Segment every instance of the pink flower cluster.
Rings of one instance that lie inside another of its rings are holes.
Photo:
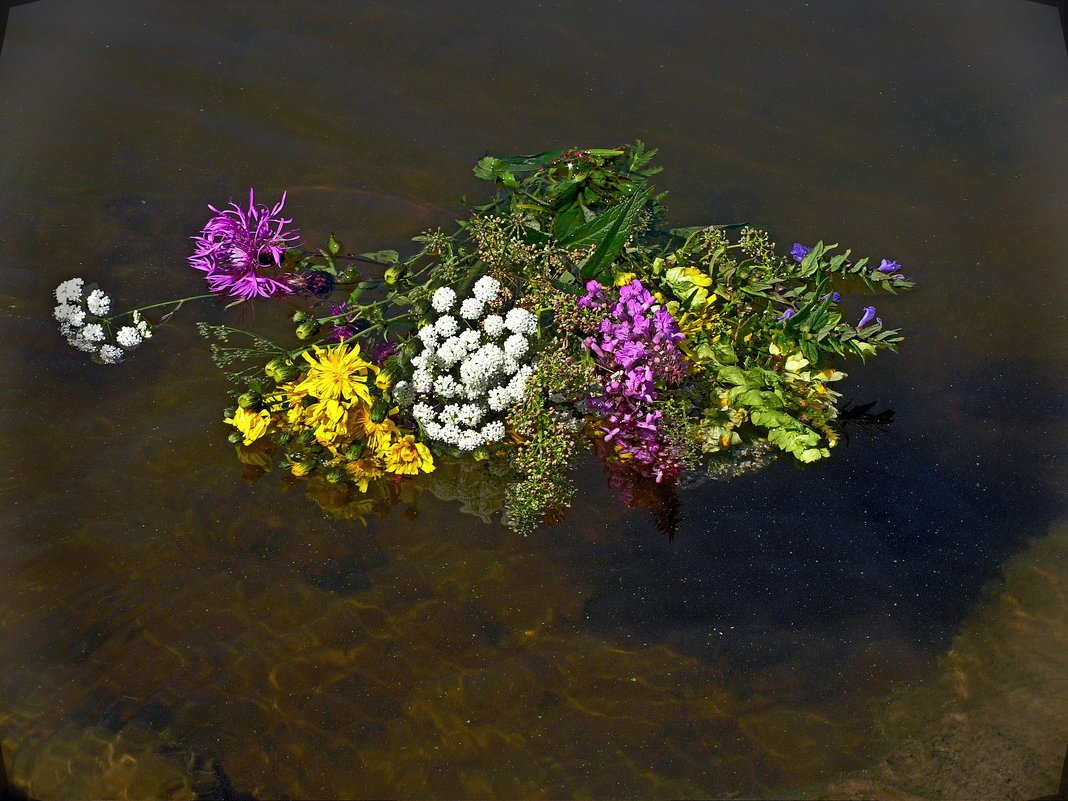
[[[684,338],[676,322],[664,307],[656,305],[653,297],[637,279],[621,288],[618,299],[610,308],[608,317],[601,321],[597,337],[588,337],[584,344],[605,372],[601,393],[588,399],[588,407],[600,417],[605,443],[612,443],[622,458],[632,459],[645,475],[659,482],[676,479],[681,471],[681,449],[661,433],[662,413],[651,407],[658,396],[658,386],[675,386],[681,382],[687,371],[687,365],[676,343]],[[596,280],[587,283],[587,295],[578,302],[589,309],[605,302],[602,286]]]

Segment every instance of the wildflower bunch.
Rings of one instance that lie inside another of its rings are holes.
[[[189,265],[204,276],[211,297],[234,305],[284,297],[295,340],[281,343],[228,325],[198,324],[215,361],[235,384],[236,403],[223,416],[247,473],[263,474],[277,464],[331,517],[360,521],[404,503],[414,515],[416,497],[426,489],[485,519],[498,512],[505,523],[523,533],[562,516],[576,489],[570,477],[582,452],[594,451],[624,504],[646,508],[667,532],[679,522],[676,490],[705,477],[726,477],[756,471],[778,453],[806,463],[827,457],[841,436],[839,361],[895,349],[902,337],[885,326],[871,303],[853,308],[845,290],[897,292],[913,286],[896,260],[882,259],[878,265],[819,241],[780,254],[766,231],[745,225],[663,229],[664,209],[650,182],[653,152],[639,143],[619,148],[558,151],[478,161],[474,175],[495,185],[493,200],[472,208],[454,232],[430,231],[416,237],[417,251],[404,258],[394,250],[350,254],[332,234],[320,248],[306,251],[280,200],[273,205],[258,204],[251,189],[247,205],[218,209],[195,238]],[[115,314],[105,293],[73,278],[57,288],[55,316],[70,344],[112,364],[153,333],[142,311],[169,307],[165,320],[192,297]]]

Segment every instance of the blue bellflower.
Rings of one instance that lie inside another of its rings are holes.
[[[791,255],[795,261],[799,263],[803,261],[805,257],[812,249],[799,243],[794,243],[791,253]]]

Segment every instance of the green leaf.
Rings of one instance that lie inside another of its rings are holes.
[[[500,180],[506,175],[514,182],[516,175],[526,175],[548,164],[568,151],[556,150],[530,155],[522,155],[503,157],[486,156],[479,161],[473,169],[474,174],[480,179],[493,181]]]
[[[378,251],[359,254],[360,256],[377,262],[386,265],[391,265],[399,263],[399,253],[395,250],[380,250]]]
[[[584,280],[601,277],[608,266],[619,256],[630,234],[638,214],[643,209],[651,190],[645,189],[631,196],[628,200],[605,212],[579,228],[569,240],[568,244],[580,246],[599,240],[594,252],[583,265],[579,276]]]
[[[335,237],[332,232],[329,236],[327,243],[327,250],[331,256],[337,256],[342,250],[342,245]]]

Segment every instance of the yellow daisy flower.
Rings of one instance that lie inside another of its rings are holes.
[[[303,356],[310,366],[297,388],[322,399],[338,400],[347,399],[358,399],[370,404],[372,400],[368,388],[368,372],[377,371],[375,366],[361,358],[359,344],[340,344],[326,348],[313,346],[314,353],[305,351]]]
[[[365,404],[354,406],[349,416],[349,435],[355,437],[366,440],[369,446],[377,452],[384,452],[389,448],[395,436],[399,436],[400,432],[394,421],[388,417],[377,423],[371,419],[371,407]]]
[[[408,435],[395,441],[384,454],[386,459],[386,468],[388,472],[404,475],[415,475],[422,471],[431,473],[434,469],[433,458],[428,448],[424,445],[415,441],[414,435]]]
[[[267,433],[271,418],[267,409],[256,412],[243,408],[238,408],[232,417],[224,418],[224,422],[232,425],[244,435],[243,444],[247,446]]]
[[[369,481],[380,477],[386,473],[381,466],[373,458],[362,458],[348,463],[344,466],[346,471],[361,492],[367,492]]]

